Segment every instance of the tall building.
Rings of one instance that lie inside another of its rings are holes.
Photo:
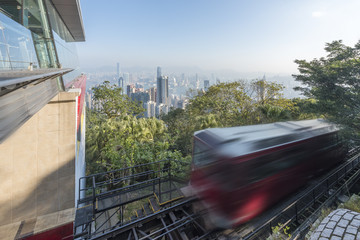
[[[150,100],[151,101],[155,102],[156,100],[156,96],[155,98],[156,94],[156,89],[157,88],[153,87],[148,90],[149,94]]]
[[[145,117],[150,118],[150,117],[154,117],[157,115],[155,114],[156,108],[156,103],[152,101],[147,101],[149,102],[144,103],[145,113]]]
[[[129,73],[123,73],[124,85],[125,86],[129,85],[130,83],[130,77]]]
[[[161,76],[161,67],[157,67],[157,78],[158,80]]]
[[[0,228],[7,231],[0,231],[0,239],[32,237],[30,239],[72,239],[74,217],[76,202],[79,197],[78,185],[80,177],[85,176],[85,109],[84,104],[86,85],[86,76],[81,74],[77,57],[75,42],[85,40],[79,0],[60,1],[56,0],[39,0],[25,1],[9,0],[0,2],[0,72],[1,76],[0,87],[0,190]]]
[[[204,80],[204,90],[207,91],[209,89],[210,85],[210,84],[209,80]]]
[[[163,115],[166,115],[169,111],[169,107],[167,105],[163,104],[156,104],[155,112],[155,116],[159,118]]]
[[[131,94],[131,99],[134,101],[145,103],[149,101],[150,100],[149,95],[149,93],[145,92],[136,92]]]
[[[119,77],[118,80],[118,87],[121,87],[122,89],[122,94],[124,94],[124,90],[125,92],[124,87],[124,81],[123,77]]]
[[[118,87],[121,87],[122,89],[122,93],[123,95],[125,91],[124,86],[124,78],[120,76],[120,65],[121,64],[117,63],[117,73],[116,77],[118,81]]]
[[[156,103],[159,104],[163,104],[168,105],[168,98],[169,100],[168,93],[169,95],[168,86],[168,77],[166,76],[162,76],[161,73],[161,69],[159,66],[157,69],[157,94]]]
[[[161,67],[157,67],[157,78],[156,76],[157,82],[157,90],[156,99],[156,103],[159,104],[161,103],[161,88],[162,90],[161,85]]]
[[[129,84],[131,85],[127,85],[127,95],[130,99],[131,97],[131,96],[134,92],[135,94],[135,88],[134,84]]]

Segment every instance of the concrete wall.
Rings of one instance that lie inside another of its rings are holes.
[[[76,96],[79,94],[75,92],[61,92],[21,127],[0,145],[0,225],[3,225],[32,218],[43,215],[62,210],[75,207],[75,148],[76,128]]]

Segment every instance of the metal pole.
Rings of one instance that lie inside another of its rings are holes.
[[[159,199],[161,204],[162,200],[161,193],[162,192],[161,187],[161,178],[159,178]]]
[[[315,190],[312,191],[313,195],[312,193],[313,197],[313,204],[315,204]]]
[[[155,193],[155,181],[151,181],[153,182],[153,193]]]
[[[93,192],[92,191],[93,199],[92,198],[93,206],[93,219],[95,219],[95,214],[96,208],[95,203],[96,199],[95,186],[95,178],[93,175],[93,184],[92,188]]]
[[[170,159],[168,159],[169,170],[168,171],[169,185],[170,194],[170,198],[169,200],[173,199],[172,198],[172,190],[171,192],[172,188],[171,175],[171,166]]]

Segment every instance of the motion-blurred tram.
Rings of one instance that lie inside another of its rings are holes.
[[[193,158],[191,178],[191,185],[193,189],[203,202],[210,210],[211,215],[217,227],[230,228],[248,221],[259,214],[282,198],[306,183],[308,179],[331,167],[343,159],[345,149],[338,136],[338,127],[321,119],[310,120],[281,122],[269,124],[223,128],[205,129],[194,133]]]

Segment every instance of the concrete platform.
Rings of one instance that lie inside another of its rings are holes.
[[[23,221],[1,226],[0,227],[0,240],[9,240],[20,239],[29,236],[34,235],[50,230],[66,224],[73,222],[75,218],[75,208],[71,208],[65,210],[45,215],[37,217],[38,218],[28,219]]]

